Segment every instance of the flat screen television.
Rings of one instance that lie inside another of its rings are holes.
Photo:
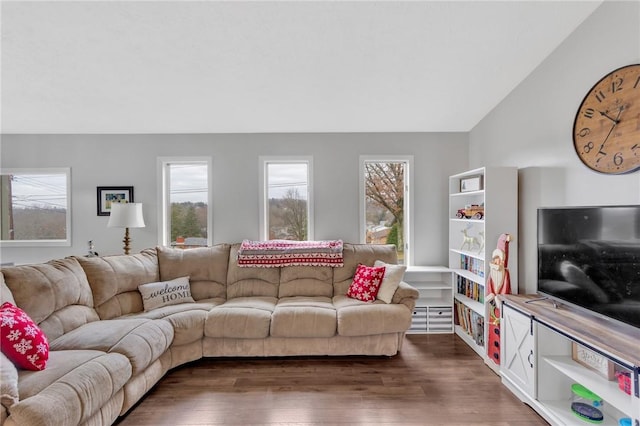
[[[537,217],[538,269],[537,291],[541,295],[599,316],[635,327],[640,328],[640,205],[618,206],[539,208]]]

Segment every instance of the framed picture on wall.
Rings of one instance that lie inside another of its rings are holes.
[[[111,204],[115,202],[134,202],[134,186],[122,186],[108,187],[102,186],[97,188],[97,216],[110,216]]]

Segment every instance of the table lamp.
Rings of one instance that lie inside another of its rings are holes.
[[[107,227],[112,227],[125,228],[125,235],[123,240],[124,246],[124,254],[127,255],[130,253],[130,243],[129,228],[141,228],[145,226],[142,209],[142,203],[111,203],[110,216]]]

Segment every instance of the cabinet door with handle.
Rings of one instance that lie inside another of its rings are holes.
[[[505,381],[521,393],[521,398],[532,400],[536,398],[536,382],[535,328],[531,317],[512,308],[504,303],[502,313],[501,340],[502,360],[501,373]]]

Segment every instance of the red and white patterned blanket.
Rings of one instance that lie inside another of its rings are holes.
[[[343,267],[343,240],[311,241],[300,241],[280,240],[258,241],[244,240],[239,249],[237,259],[239,267],[271,267],[294,266],[320,266]]]

